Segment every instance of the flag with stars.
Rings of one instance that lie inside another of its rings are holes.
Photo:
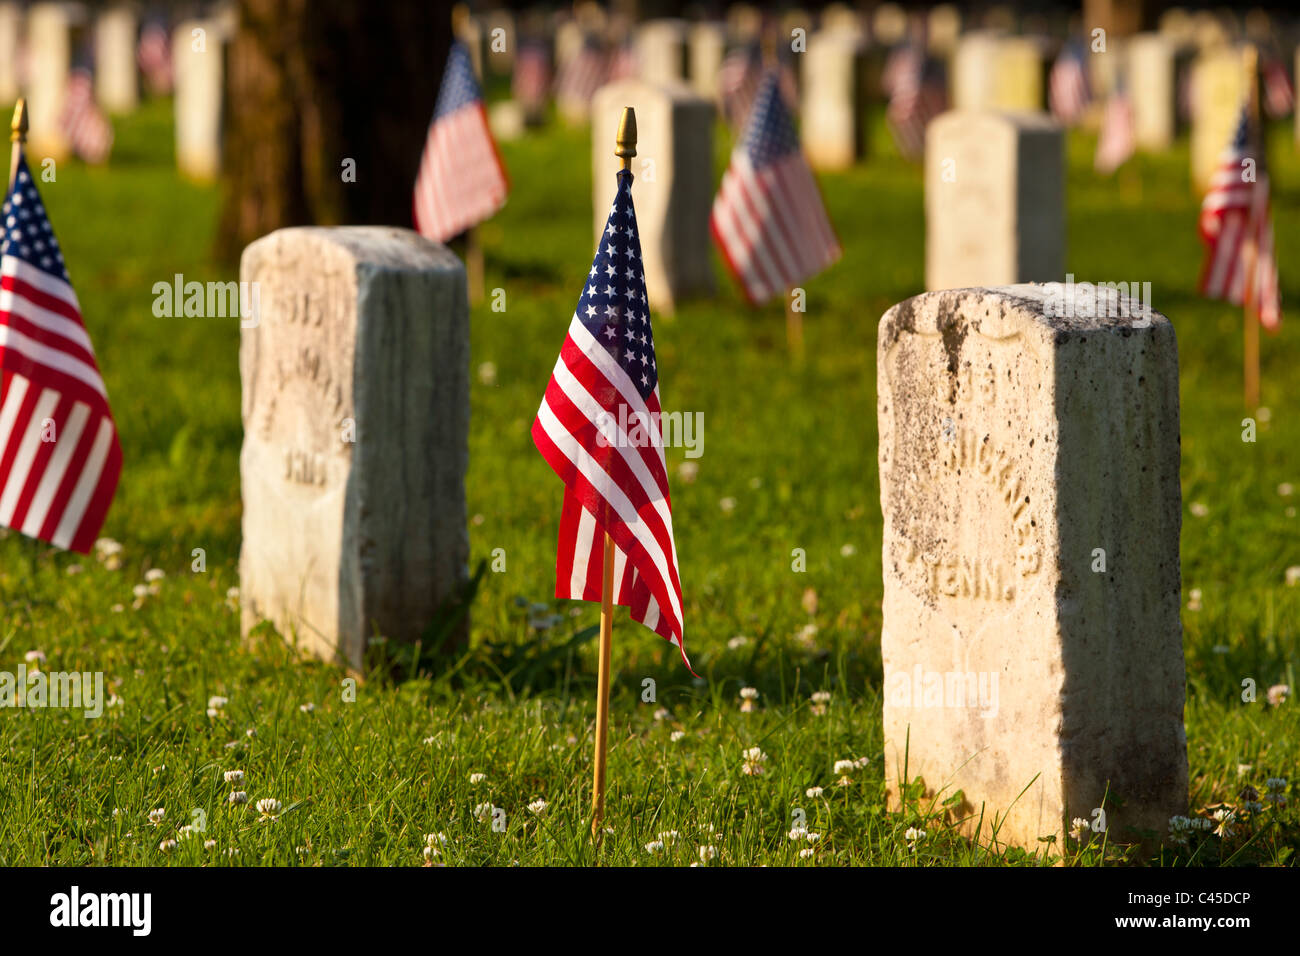
[[[0,524],[62,548],[88,553],[101,528],[118,483],[121,467],[121,451],[105,388],[58,243],[24,156],[3,207],[5,230],[0,252]]]
[[[1267,331],[1277,332],[1281,321],[1279,282],[1270,211],[1270,182],[1257,129],[1251,121],[1249,101],[1242,108],[1233,139],[1221,155],[1202,205],[1199,226],[1200,235],[1206,246],[1206,256],[1200,280],[1200,292],[1207,297],[1250,306],[1256,310],[1260,322]],[[1255,160],[1253,179],[1248,177],[1243,162],[1249,159]]]
[[[804,158],[789,114],[780,94],[778,72],[769,70],[760,88],[742,139],[736,146],[712,207],[710,227],[726,263],[752,304],[760,304],[824,270],[840,258],[841,250],[825,211],[820,191]]]
[[[468,50],[457,41],[450,50],[433,118],[429,128],[414,191],[414,223],[419,234],[436,241],[446,241],[491,216],[504,204],[508,189],[506,173],[490,131],[481,93]]]
[[[614,603],[629,607],[631,617],[679,647],[685,664],[682,602],[663,443],[656,357],[631,190],[632,174],[625,170],[618,172],[618,188],[602,238],[531,432],[535,445],[565,485],[557,555],[556,597],[594,601],[602,600],[605,534],[609,533],[615,546],[613,588]]]

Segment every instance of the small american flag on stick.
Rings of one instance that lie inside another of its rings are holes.
[[[728,266],[751,303],[760,304],[828,267],[840,258],[841,248],[826,214],[820,191],[804,158],[789,115],[781,95],[777,73],[771,69],[763,80],[742,140],[736,146],[712,207],[710,228]]]
[[[925,129],[931,120],[946,109],[947,102],[945,81],[938,63],[929,60],[921,44],[907,44],[892,62],[892,73],[890,77],[889,102],[886,112],[887,124],[902,156],[910,161],[923,157]]]
[[[1199,225],[1200,234],[1208,249],[1200,281],[1202,295],[1236,304],[1248,303],[1256,309],[1260,324],[1269,331],[1277,331],[1281,321],[1280,298],[1270,210],[1270,186],[1262,149],[1258,149],[1248,105],[1244,105],[1233,139],[1222,154],[1203,202]],[[1252,182],[1242,160],[1253,160],[1255,164]]]
[[[630,607],[631,617],[679,647],[685,663],[682,594],[674,541],[670,496],[663,447],[656,356],[631,190],[632,174],[626,168],[618,173],[617,191],[605,229],[531,432],[535,445],[565,485],[556,564],[556,597],[600,601],[607,534],[614,547],[612,586],[613,604]]]
[[[75,69],[69,77],[60,118],[60,128],[68,140],[75,154],[87,163],[100,164],[108,159],[114,140],[114,134],[112,124],[95,102],[91,73],[85,69]]]
[[[154,21],[146,25],[142,30],[137,48],[137,62],[152,93],[157,95],[170,93],[173,85],[173,69],[171,53],[171,44],[166,26],[162,22]]]
[[[117,486],[122,466],[121,450],[106,391],[58,243],[24,156],[20,156],[15,177],[4,204],[4,240],[0,250],[0,524],[61,548],[88,553],[101,528]]]
[[[1094,160],[1094,167],[1099,173],[1108,174],[1113,173],[1134,154],[1136,143],[1135,121],[1133,107],[1122,77],[1107,99]]]
[[[427,238],[440,242],[448,240],[492,215],[503,205],[509,188],[506,173],[490,131],[481,93],[467,49],[457,41],[450,50],[433,118],[429,128],[414,191],[414,220],[417,231]]]
[[[1294,107],[1294,90],[1285,64],[1277,57],[1270,57],[1263,62],[1262,71],[1264,98],[1264,106],[1270,118],[1279,119],[1289,115]]]
[[[1078,122],[1089,105],[1090,99],[1089,85],[1084,59],[1084,48],[1078,40],[1065,44],[1054,62],[1049,75],[1049,100],[1052,114],[1062,125],[1071,126]]]

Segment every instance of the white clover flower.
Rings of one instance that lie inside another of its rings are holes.
[[[750,639],[744,635],[737,635],[728,640],[727,647],[732,650],[738,649],[744,646],[750,642]]]
[[[223,777],[224,781],[230,784],[237,784],[242,783],[245,777],[244,771],[239,769],[224,771]]]
[[[822,786],[814,786],[806,789],[805,794],[807,797],[815,799],[823,796],[824,790]]]
[[[435,857],[440,856],[440,851],[436,846],[427,845],[422,848],[422,855],[425,860],[430,860]]]
[[[166,576],[164,571],[155,568],[147,570],[144,576],[144,580],[148,583],[154,583],[163,580]]]
[[[805,832],[804,838],[809,844],[814,844],[820,841],[821,837],[821,833],[811,832]]]
[[[245,732],[247,738],[257,738],[257,732],[255,728],[249,727]]]
[[[1277,684],[1268,688],[1266,695],[1269,705],[1275,707],[1281,706],[1288,698],[1290,691],[1289,685],[1283,684]]]
[[[736,503],[736,498],[728,496],[720,499],[719,504],[720,509],[725,513],[730,513],[735,509]]]
[[[445,846],[448,841],[446,834],[441,832],[424,834],[423,840],[426,846],[432,846],[436,845]]]
[[[195,831],[193,826],[186,824],[178,828],[178,838],[182,842],[194,835],[198,831]]]
[[[675,830],[671,830],[667,831],[664,831],[657,834],[657,839],[662,842],[669,845],[677,842],[680,836],[679,832]]]
[[[802,842],[808,834],[806,827],[800,825],[796,825],[788,832],[788,838],[793,841],[798,841]]]
[[[239,605],[240,592],[238,586],[233,586],[227,589],[225,602],[228,609],[233,611],[238,610]]]
[[[755,776],[764,774],[763,763],[767,760],[767,756],[759,747],[753,747],[743,751],[744,762],[742,768],[742,772],[747,775]]]
[[[148,815],[149,822],[156,826],[162,823],[165,817],[165,808],[157,808],[150,811]]]
[[[239,805],[246,804],[249,800],[249,796],[247,792],[243,791],[233,791],[228,795],[227,802],[232,805]]]
[[[680,481],[685,484],[693,483],[697,478],[699,470],[698,462],[687,460],[680,463],[677,469],[677,475]]]
[[[815,849],[811,848],[805,848],[800,850],[799,853],[800,858],[804,858],[805,859],[813,857],[815,853]]]
[[[652,855],[660,852],[664,850],[665,845],[662,841],[656,840],[645,844],[645,849],[647,853]]]
[[[1235,812],[1225,808],[1221,808],[1214,811],[1213,818],[1218,824],[1214,829],[1215,834],[1223,838],[1231,836],[1233,832],[1231,824],[1235,819]]]
[[[217,846],[217,842],[213,839],[209,839],[204,842],[203,847],[206,852],[213,849]]]
[[[857,757],[853,764],[860,769],[869,765],[871,758],[865,756]]]
[[[262,798],[257,802],[256,807],[263,819],[272,818],[281,811],[281,802],[273,798]]]
[[[904,837],[908,844],[910,849],[914,850],[918,844],[924,841],[928,835],[926,830],[915,827],[910,827],[904,832]]]
[[[422,743],[425,745],[433,745],[436,741],[436,736],[430,736],[423,738]]]
[[[487,779],[487,774],[480,772],[474,772],[469,775],[469,781],[471,785],[476,785],[482,783]]]
[[[816,624],[810,622],[802,627],[795,635],[796,640],[803,646],[810,649],[815,647],[815,636],[818,630]]]
[[[670,733],[670,742],[676,743],[683,739],[686,735],[684,731],[676,730]]]
[[[657,722],[661,722],[670,717],[670,713],[666,708],[660,707],[653,712],[653,719]]]
[[[832,695],[829,691],[822,690],[814,692],[811,696],[811,699],[813,703],[827,704],[831,701]]]
[[[24,658],[25,662],[29,664],[33,664],[41,665],[45,664],[47,659],[45,653],[38,649],[33,649],[25,653]]]
[[[1076,817],[1071,821],[1070,837],[1077,841],[1082,841],[1086,839],[1090,829],[1089,821],[1083,818]]]
[[[759,698],[759,693],[757,689],[752,687],[745,687],[740,689],[739,696],[743,699],[753,700]]]
[[[856,546],[850,543],[846,543],[841,547],[840,552],[841,556],[847,558],[853,556],[856,552]]]
[[[79,564],[70,564],[66,569],[66,575],[73,576],[83,572],[83,566]]]
[[[311,702],[307,702],[299,706],[299,710],[304,713],[312,713],[315,709],[315,705]]]
[[[177,840],[168,838],[163,840],[159,844],[158,849],[164,853],[168,853],[175,849],[177,845]]]
[[[473,812],[475,817],[478,821],[482,822],[491,818],[494,809],[491,803],[483,803],[476,805]]]
[[[1198,612],[1203,609],[1202,600],[1202,592],[1200,588],[1192,588],[1189,592],[1189,598],[1187,606],[1188,610],[1194,612]]]
[[[120,604],[115,604],[110,607],[110,613],[124,613],[124,605]]]
[[[210,709],[219,710],[225,707],[229,702],[227,697],[217,695],[213,695],[208,699],[207,706]]]
[[[1193,502],[1189,504],[1189,512],[1195,517],[1201,518],[1207,516],[1209,512],[1208,506],[1201,502]]]
[[[536,799],[528,804],[528,809],[535,814],[540,814],[544,812],[548,805],[546,801],[542,799]]]
[[[716,846],[711,845],[705,845],[698,848],[698,853],[701,863],[705,863],[716,858],[717,854]]]
[[[833,768],[833,773],[840,774],[845,774],[857,768],[856,761],[851,759],[843,759],[834,761]]]

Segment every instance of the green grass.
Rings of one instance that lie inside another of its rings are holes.
[[[487,574],[472,606],[472,646],[451,675],[431,677],[397,658],[397,678],[363,680],[347,702],[344,671],[301,657],[272,632],[241,642],[226,590],[238,582],[240,425],[237,324],[225,319],[155,319],[150,288],[157,281],[235,277],[210,259],[218,191],[181,183],[172,167],[169,103],[155,102],[120,124],[112,167],[60,166],[57,182],[42,184],[107,380],[124,447],[125,473],[104,533],[124,544],[120,569],[8,534],[0,543],[0,670],[17,671],[27,651],[42,650],[49,670],[103,671],[119,702],[97,721],[61,709],[0,711],[0,865],[222,863],[421,865],[425,833],[446,834],[441,860],[454,864],[571,864],[594,860],[585,832],[589,812],[597,607],[551,600],[561,488],[527,434],[592,255],[588,135],[555,127],[503,148],[515,187],[506,209],[483,228],[488,288],[506,290],[506,312],[474,309],[471,453],[467,487],[473,564],[504,548],[508,570]],[[945,823],[945,807],[912,795],[906,814],[884,811],[880,710],[880,519],[875,454],[875,326],[886,307],[922,289],[922,174],[897,158],[875,115],[871,158],[849,173],[821,178],[846,259],[808,285],[807,363],[796,371],[787,358],[781,305],[747,310],[717,260],[720,296],[654,319],[665,408],[704,412],[704,453],[693,483],[676,477],[682,450],[668,450],[690,655],[704,681],[689,676],[672,647],[618,613],[615,635],[605,863],[686,864],[711,845],[721,863],[906,865],[1096,863],[1127,857],[1167,864],[1289,863],[1300,838],[1294,806],[1267,812],[1229,837],[1205,836],[1147,857],[1100,844],[1043,847],[1038,856],[965,842]],[[1070,138],[1068,269],[1080,279],[1151,281],[1156,305],[1178,328],[1182,390],[1184,606],[1199,588],[1201,611],[1184,610],[1192,809],[1235,801],[1242,783],[1296,775],[1300,704],[1267,705],[1265,688],[1295,681],[1300,651],[1300,588],[1284,587],[1284,569],[1300,563],[1300,498],[1279,496],[1280,483],[1300,484],[1296,319],[1264,347],[1264,405],[1256,443],[1241,442],[1240,312],[1194,295],[1200,258],[1185,141],[1167,156],[1141,157],[1112,181],[1091,172],[1092,137]],[[1275,215],[1285,302],[1300,302],[1300,274],[1286,265],[1300,246],[1300,167],[1286,126],[1272,129]],[[799,809],[820,840],[807,860],[787,834]],[[250,804],[229,807],[223,770],[242,768]],[[151,567],[168,575],[136,608],[132,590]],[[159,841],[198,821],[205,832],[164,854]],[[505,810],[505,833],[474,817],[480,803]],[[261,821],[253,804],[265,796],[282,802],[277,822]],[[761,776],[741,772],[748,747],[766,752]],[[750,685],[762,693],[754,713],[741,712],[738,691]],[[654,856],[644,846],[669,830],[681,835]],[[834,761],[863,758],[841,787]],[[827,714],[813,714],[811,692],[831,692]],[[1242,679],[1258,683],[1259,703],[1240,701]],[[807,572],[791,572],[791,549],[806,549]],[[554,612],[563,623],[538,631],[529,620]],[[928,834],[913,852],[903,834],[914,825]],[[642,701],[644,679],[656,681],[656,702]],[[730,145],[719,127],[717,173]],[[496,365],[495,385],[479,379],[483,363]],[[229,698],[210,717],[209,696]],[[190,570],[201,547],[207,571]]]

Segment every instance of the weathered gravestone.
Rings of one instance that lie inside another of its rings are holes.
[[[925,156],[926,288],[930,290],[1031,281],[1052,281],[1063,277],[1065,224],[1063,140],[1060,128],[1045,114],[948,111],[938,117],[927,127]]]
[[[1192,78],[1193,90],[1193,108],[1190,138],[1192,184],[1198,194],[1205,192],[1222,153],[1229,145],[1237,125],[1246,90],[1245,70],[1241,54],[1233,48],[1223,47],[1200,55],[1194,62]]]
[[[224,60],[226,29],[222,22],[215,19],[184,21],[177,26],[172,39],[175,86],[174,114],[177,164],[181,174],[197,181],[212,181],[219,175],[221,162]]]
[[[975,31],[961,36],[954,56],[952,90],[954,107],[958,109],[995,109],[1037,111],[1043,107],[1042,54],[1038,43],[1031,38],[1005,35],[995,31]]]
[[[1176,127],[1175,53],[1173,44],[1158,32],[1136,34],[1126,42],[1129,67],[1128,89],[1133,107],[1135,139],[1138,146],[1148,150],[1163,151],[1172,145]]]
[[[725,50],[726,38],[725,27],[720,23],[697,23],[691,27],[689,37],[689,63],[690,85],[697,94],[712,101],[716,101],[719,95],[718,81]]]
[[[139,96],[137,62],[138,27],[135,8],[122,5],[108,8],[100,13],[95,23],[95,87],[98,101],[107,110],[115,112],[128,112],[136,108]]]
[[[241,278],[256,306],[241,332],[243,542],[240,562],[243,633],[265,618],[310,651],[361,669],[368,640],[377,633],[401,643],[419,639],[439,608],[465,580],[468,549],[464,490],[468,431],[468,318],[464,266],[445,248],[406,230],[386,227],[284,228],[249,245],[242,257]]]
[[[27,93],[29,124],[29,152],[33,155],[48,156],[58,159],[68,155],[68,140],[59,123],[70,71],[72,42],[70,14],[73,8],[57,3],[36,3],[29,9],[27,20],[28,75],[27,80]]]
[[[880,321],[878,340],[878,412],[884,579],[883,630],[885,769],[890,805],[898,807],[900,781],[922,778],[929,794],[965,794],[955,814],[967,834],[1038,850],[1040,837],[1056,836],[1059,850],[1073,818],[1105,822],[1112,842],[1132,840],[1134,828],[1163,832],[1170,816],[1186,812],[1188,769],[1183,721],[1184,673],[1180,619],[1180,446],[1176,342],[1169,320],[1104,287],[1086,308],[1081,283],[1073,306],[1050,286],[1030,285],[926,293],[892,307]]]
[[[686,76],[686,48],[687,26],[684,21],[672,19],[660,19],[643,23],[634,33],[633,42],[638,68],[638,77],[647,83],[661,84],[685,82]]]
[[[8,103],[18,98],[20,89],[18,70],[19,43],[22,24],[22,11],[17,3],[4,2],[0,4],[0,101]]]
[[[633,79],[609,84],[596,91],[592,106],[593,228],[598,243],[608,218],[610,189],[620,162],[608,145],[614,141],[624,106],[635,108],[639,137],[638,154],[632,165],[643,266],[650,306],[656,314],[671,312],[684,297],[713,293],[713,277],[709,223],[714,183],[712,178],[714,106],[682,84],[654,85]]]
[[[816,170],[842,170],[850,167],[865,153],[865,135],[862,108],[866,66],[859,43],[850,36],[822,30],[808,38],[807,55],[802,58],[801,121],[801,144],[810,165]]]

